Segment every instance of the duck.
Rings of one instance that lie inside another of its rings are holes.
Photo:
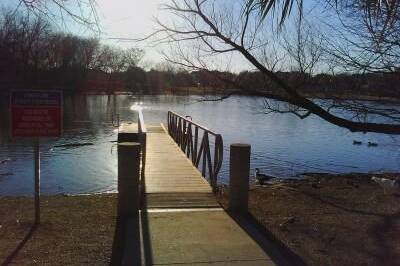
[[[260,173],[260,169],[259,168],[255,168],[255,178],[260,185],[261,183],[261,185],[270,180],[276,178],[274,177],[269,175],[263,174]]]
[[[384,190],[384,194],[399,194],[400,192],[400,178],[395,179],[381,178],[373,176],[371,179],[373,181],[379,184]]]
[[[374,142],[368,142],[368,146],[373,147],[379,146],[378,145],[378,144]]]
[[[11,159],[9,158],[7,158],[3,160],[0,160],[0,164],[4,164],[11,161]]]
[[[362,143],[362,141],[353,140],[353,145],[361,145]]]

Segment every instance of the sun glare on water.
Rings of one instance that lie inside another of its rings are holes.
[[[138,102],[134,104],[130,107],[131,110],[136,111],[141,111],[145,108],[141,105],[143,105],[143,102]]]

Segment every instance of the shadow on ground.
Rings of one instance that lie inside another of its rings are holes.
[[[281,266],[288,266],[293,265],[302,266],[306,266],[306,264],[298,255],[293,252],[280,241],[257,220],[253,215],[249,213],[244,215],[240,215],[230,211],[227,211],[228,215],[255,241],[271,259],[276,265]]]
[[[25,245],[31,238],[38,226],[36,223],[32,225],[31,226],[29,230],[25,236],[12,252],[7,257],[1,265],[1,266],[5,266],[11,264],[14,258],[16,258],[18,254]]]

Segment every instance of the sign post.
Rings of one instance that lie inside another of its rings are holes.
[[[40,141],[38,137],[35,141],[34,146],[34,174],[35,178],[34,182],[35,192],[34,198],[35,197],[34,201],[35,209],[35,225],[39,225],[40,223]]]
[[[40,138],[51,137],[60,137],[62,130],[62,91],[49,90],[47,91],[31,90],[33,91],[15,91],[11,92],[10,102],[11,114],[11,124],[10,129],[12,138],[16,138],[20,137],[31,138],[34,140],[33,146],[34,154],[34,185],[35,225],[40,224]]]

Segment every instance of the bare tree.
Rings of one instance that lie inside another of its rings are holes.
[[[373,22],[375,18],[383,17],[392,19],[395,12],[398,8],[400,1],[396,0],[385,1],[377,0],[325,0],[324,3],[334,9],[346,8],[351,7],[355,7],[360,10],[365,14],[367,19],[371,22]],[[283,25],[287,17],[291,14],[294,6],[299,11],[301,16],[303,13],[303,0],[247,0],[247,4],[257,6],[262,15],[262,19],[265,19],[269,13],[270,14],[277,17],[280,25]]]
[[[400,3],[396,1],[392,1],[392,6],[383,8],[380,12],[376,11],[372,14],[362,6],[354,4],[335,11],[336,18],[340,21],[340,27],[335,28],[337,33],[335,38],[327,38],[329,42],[328,50],[331,54],[333,60],[342,65],[348,70],[355,72],[396,72],[400,67]]]
[[[61,25],[67,28],[68,21],[73,21],[91,29],[95,29],[98,30],[99,23],[97,14],[96,9],[96,0],[67,0],[69,1],[61,0],[16,0],[17,3],[15,8],[14,13],[18,12],[20,8],[24,8],[30,13],[34,14],[39,17],[44,17],[56,25]]]
[[[326,51],[332,54],[331,60],[340,65],[344,70],[362,72],[391,72],[399,70],[400,54],[400,48],[399,44],[400,36],[400,1],[396,0],[386,1],[373,0],[369,1],[359,0],[324,0],[325,4],[325,11],[332,12],[336,15],[335,19],[340,21],[340,24],[329,25],[330,31],[339,32],[331,38],[324,36],[331,42]],[[273,0],[247,0],[248,4],[254,4],[258,6],[262,14],[262,19],[266,19],[268,14],[279,19],[280,26],[284,25],[288,17],[292,13],[294,8],[300,14],[299,18],[303,20],[303,0],[285,0],[281,1]],[[320,21],[320,23],[325,23],[325,21]]]
[[[4,12],[0,18],[0,56],[6,65],[0,67],[7,72],[14,70],[14,74],[21,75],[27,78],[30,75],[36,75],[39,69],[43,69],[46,68],[45,60],[46,56],[46,49],[42,49],[47,46],[47,40],[50,30],[49,24],[43,19],[30,16],[25,16],[15,15],[11,12]]]
[[[99,48],[100,50],[100,44],[98,39],[94,38],[91,38],[87,39],[83,39],[82,42],[82,52],[83,60],[85,67],[85,69],[93,69],[96,63],[96,56],[98,53]]]
[[[293,66],[294,70],[306,74],[311,75],[315,74],[316,69],[321,63],[321,58],[324,52],[323,46],[324,39],[316,33],[316,30],[304,20],[297,17],[294,23],[294,29],[290,31],[283,35],[283,42],[282,46],[287,53],[290,62],[289,63]]]
[[[285,93],[279,99],[297,107],[292,112],[303,118],[313,114],[335,125],[346,128],[354,132],[375,132],[391,134],[400,134],[400,125],[397,121],[400,114],[398,111],[387,115],[389,111],[384,108],[379,109],[379,115],[389,119],[395,117],[391,122],[383,123],[365,121],[361,122],[347,117],[336,112],[329,106],[325,106],[302,95],[295,87],[291,86],[282,78],[266,66],[256,55],[260,48],[268,44],[270,28],[268,19],[260,22],[259,2],[251,1],[236,1],[228,5],[214,0],[173,0],[171,4],[165,5],[164,9],[177,18],[173,23],[167,24],[159,21],[159,29],[156,33],[160,42],[173,45],[174,56],[166,54],[168,60],[186,67],[200,69],[209,69],[214,65],[215,57],[228,55],[232,53],[239,53],[259,71],[273,82]],[[371,111],[375,116],[378,112]],[[255,93],[262,94],[262,90]]]
[[[134,67],[138,65],[144,54],[144,50],[137,48],[130,48],[126,50],[108,45],[103,45],[98,52],[97,59],[96,63],[94,67],[103,71],[107,73],[120,72],[124,72],[130,67]]]
[[[143,58],[144,56],[144,50],[134,47],[132,47],[124,50],[124,54],[123,56],[126,63],[125,72],[127,68],[137,67]]]

